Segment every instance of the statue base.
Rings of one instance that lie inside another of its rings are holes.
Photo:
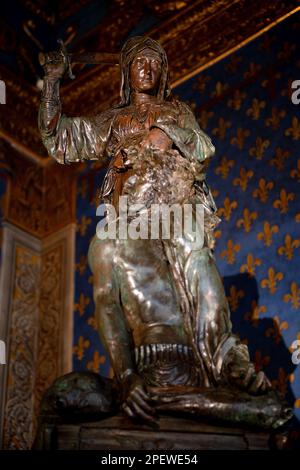
[[[133,423],[129,418],[119,414],[96,422],[71,423],[67,424],[45,422],[41,425],[34,448],[48,450],[186,450],[268,450],[275,447],[282,447],[284,436],[274,438],[270,432],[220,425],[214,425],[189,419],[164,415],[159,418],[159,428],[154,429],[144,424]]]

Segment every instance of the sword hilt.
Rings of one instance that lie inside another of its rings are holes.
[[[60,45],[60,49],[59,52],[63,58],[64,63],[66,64],[66,68],[70,79],[75,79],[75,75],[73,74],[71,64],[70,57],[67,50],[65,45],[62,39],[58,39],[57,41]],[[51,56],[49,52],[49,54],[42,52],[40,52],[38,56],[39,62],[42,67],[44,67],[47,63],[51,63],[54,59]]]
[[[70,79],[75,79],[75,76],[72,71],[71,63],[70,58],[67,51],[66,47],[62,39],[58,39],[57,41],[60,45],[60,51],[67,66],[67,68],[68,74]]]

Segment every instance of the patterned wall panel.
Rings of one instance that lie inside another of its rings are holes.
[[[0,337],[6,342],[7,356],[7,366],[0,366],[0,438],[5,449],[30,449],[36,431],[38,410],[43,393],[57,377],[71,370],[70,366],[73,316],[70,308],[73,304],[73,291],[71,303],[69,297],[70,283],[70,274],[74,269],[74,263],[70,262],[74,256],[73,244],[74,228],[70,225],[41,241],[6,221],[3,228],[3,255],[0,303]]]
[[[5,177],[0,172],[0,273],[1,271],[1,257],[2,237],[2,222],[4,211],[4,207],[6,191],[7,183]]]
[[[209,169],[207,179],[213,191],[222,221],[217,231],[216,259],[224,281],[231,309],[234,329],[249,346],[257,370],[264,369],[274,384],[296,408],[296,413],[300,417],[300,368],[291,362],[291,345],[296,338],[300,339],[300,283],[298,274],[300,245],[300,216],[299,195],[300,169],[300,108],[291,103],[291,82],[300,78],[300,63],[297,45],[300,30],[299,15],[296,15],[204,72],[194,77],[175,89],[174,93],[193,108],[201,127],[211,136],[216,147],[216,154]],[[93,313],[91,275],[86,264],[88,243],[94,232],[96,223],[94,197],[95,181],[102,176],[88,173],[80,178],[77,205],[78,226],[76,252],[76,280],[74,358],[74,368],[78,370],[89,369],[108,374],[109,366],[97,333]]]

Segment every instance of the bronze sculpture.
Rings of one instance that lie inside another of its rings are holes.
[[[159,43],[149,38],[135,37],[128,40],[121,51],[121,100],[118,105],[92,118],[77,117],[72,119],[62,115],[59,94],[59,83],[66,70],[66,62],[61,54],[50,53],[44,65],[45,76],[39,116],[39,126],[43,141],[50,155],[63,164],[86,160],[111,159],[101,192],[102,199],[118,208],[119,197],[126,194],[132,202],[142,202],[147,211],[152,204],[201,204],[204,212],[204,242],[202,248],[193,248],[189,236],[166,239],[128,239],[100,240],[96,234],[89,247],[89,261],[94,277],[94,298],[100,333],[108,352],[115,374],[121,407],[128,416],[154,423],[158,411],[181,411],[196,415],[275,428],[288,420],[291,415],[290,410],[279,400],[263,372],[256,374],[247,349],[231,331],[230,313],[221,279],[216,267],[213,255],[213,230],[219,221],[212,195],[205,180],[205,169],[215,151],[210,138],[202,131],[188,105],[172,98],[168,85],[168,69],[166,53]]]

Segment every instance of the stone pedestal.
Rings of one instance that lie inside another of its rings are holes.
[[[256,431],[221,425],[214,425],[195,421],[190,419],[167,416],[161,416],[159,422],[159,429],[154,429],[144,424],[134,424],[126,417],[118,415],[97,422],[72,424],[42,424],[36,445],[39,449],[72,450],[194,450],[269,450],[270,433],[266,432]]]

